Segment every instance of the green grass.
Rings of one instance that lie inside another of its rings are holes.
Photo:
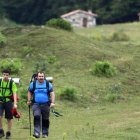
[[[51,119],[50,134],[47,140],[72,140],[70,139],[77,140],[89,140],[93,139],[98,140],[139,140],[140,138],[139,132],[140,127],[139,125],[140,121],[139,116],[140,115],[139,108],[139,103],[136,99],[134,104],[133,100],[132,102],[114,104],[100,105],[93,105],[95,106],[90,105],[85,108],[81,108],[77,107],[75,109],[75,105],[70,105],[72,106],[62,104],[62,103],[58,104],[59,108],[58,112],[59,111],[64,115],[61,117],[57,117],[57,118],[51,114],[50,121]],[[28,121],[28,110],[27,108],[25,113],[25,110],[21,110],[22,114],[22,118],[18,121],[14,119],[13,130],[13,138],[11,138],[17,140],[20,139],[27,139],[32,140],[31,136],[30,138],[30,133]],[[33,126],[32,129],[33,131]]]
[[[0,48],[0,59],[11,58],[16,58],[20,59],[23,65],[18,75],[13,75],[13,77],[21,77],[21,84],[18,88],[18,95],[26,94],[26,89],[28,89],[30,78],[37,63],[41,66],[46,63],[46,76],[53,76],[54,80],[54,87],[56,94],[56,109],[62,113],[63,117],[56,118],[51,113],[51,118],[50,135],[48,140],[124,140],[140,140],[139,131],[140,127],[139,125],[140,121],[139,117],[140,113],[139,108],[139,97],[140,89],[139,85],[140,81],[140,62],[139,64],[140,56],[140,40],[139,42],[140,35],[139,33],[140,23],[125,23],[127,24],[105,25],[87,29],[75,29],[71,32],[40,26],[19,26],[10,27],[2,26],[0,30],[7,38],[7,43],[5,47]],[[29,136],[28,113],[28,108],[23,109],[20,105],[20,111],[22,115],[21,119],[18,121],[14,119],[13,135],[13,139],[17,140],[20,139],[33,139]],[[110,62],[117,68],[118,72],[116,76],[109,78],[96,76],[91,74],[90,71],[96,61],[102,61],[106,60]],[[78,101],[73,103],[59,100],[58,96],[58,92],[66,87],[71,87],[77,90]],[[103,37],[110,38],[113,33],[121,30],[130,37],[130,41],[109,41]],[[112,104],[105,98],[110,94],[115,94],[118,98]],[[47,60],[52,57],[55,57],[55,62],[51,64]],[[25,48],[29,48],[27,55],[25,52]],[[119,88],[119,91],[115,88],[116,84]]]

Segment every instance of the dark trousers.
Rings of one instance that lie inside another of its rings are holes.
[[[35,103],[34,105],[33,103],[32,110],[33,108],[34,123],[34,134],[36,133],[40,135],[42,129],[42,134],[44,135],[48,135],[50,121],[49,120],[50,112],[50,108],[48,104],[39,104]]]
[[[0,103],[0,116],[3,116],[4,110],[5,112],[5,118],[8,119],[13,119],[12,109],[13,107],[13,102],[9,101],[8,102]]]

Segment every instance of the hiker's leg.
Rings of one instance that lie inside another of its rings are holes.
[[[36,104],[35,103],[32,107],[33,111],[34,121],[34,134],[40,135],[41,126],[40,125],[40,117],[41,115],[40,106]]]
[[[12,125],[12,120],[11,119],[7,119],[7,123],[8,127],[7,130],[10,131],[11,131]]]
[[[50,111],[50,107],[48,105],[44,105],[41,107],[42,119],[42,134],[44,135],[48,135],[49,130],[49,126],[50,122],[49,119]]]
[[[3,113],[4,109],[4,104],[2,103],[0,103],[0,138],[4,137],[4,132],[2,122]]]
[[[5,105],[5,117],[7,120],[7,126],[6,139],[9,139],[11,136],[12,120],[13,118],[12,110],[13,108],[13,104],[10,100],[9,102],[6,102]]]
[[[2,120],[3,113],[4,109],[4,107],[2,103],[0,103],[0,129],[3,129]]]
[[[5,133],[4,135],[4,132],[2,124],[2,116],[0,116],[0,138],[4,137]]]
[[[2,122],[2,116],[0,116],[0,129],[4,128],[3,127]]]
[[[48,137],[49,131],[49,127],[50,123],[49,119],[43,119],[42,117],[42,133],[43,135],[47,135]]]

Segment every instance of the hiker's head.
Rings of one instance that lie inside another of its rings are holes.
[[[2,71],[3,79],[3,80],[8,81],[8,79],[10,75],[10,70],[6,69]]]
[[[37,74],[37,78],[40,83],[44,82],[45,77],[45,73],[43,72],[38,72]]]

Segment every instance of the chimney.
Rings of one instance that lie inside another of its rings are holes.
[[[92,14],[92,10],[90,9],[89,8],[88,13]]]

